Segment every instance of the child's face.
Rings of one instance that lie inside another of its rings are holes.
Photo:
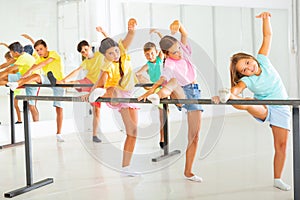
[[[91,47],[89,46],[82,46],[81,51],[80,52],[83,57],[88,58],[89,54],[90,50],[91,52]]]
[[[20,54],[19,53],[14,51],[10,51],[11,56],[14,58],[16,58],[20,56]]]
[[[48,56],[48,52],[47,47],[43,46],[45,45],[40,44],[36,46],[35,49],[39,56],[42,57],[46,58]]]
[[[255,75],[259,75],[260,72],[258,64],[256,61],[250,58],[248,59],[242,59],[237,62],[236,67],[237,72],[238,72],[243,75],[248,76]]]
[[[7,63],[8,62],[12,60],[13,60],[13,58],[8,56],[6,57],[5,55],[5,59]]]
[[[120,51],[119,47],[115,46],[116,47],[110,47],[110,48],[106,50],[105,54],[105,58],[109,61],[118,62],[120,57]]]
[[[175,59],[173,60],[178,60],[182,59],[182,50],[180,44],[177,42],[173,44],[168,50],[168,55],[166,55],[170,58]]]
[[[154,48],[149,49],[151,50],[145,51],[144,50],[144,54],[147,60],[151,62],[155,62],[156,60],[157,54],[157,50]]]

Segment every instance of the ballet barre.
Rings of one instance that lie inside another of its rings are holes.
[[[56,84],[53,86],[50,84],[26,84],[23,86],[28,87],[45,87],[49,88],[54,87],[77,87],[75,88],[80,87],[93,87],[94,84]]]
[[[300,141],[299,132],[300,128],[299,119],[299,109],[300,101],[299,99],[279,100],[229,100],[223,104],[215,104],[209,99],[161,99],[160,103],[164,104],[164,116],[166,120],[167,118],[167,113],[166,109],[168,104],[200,104],[217,106],[218,105],[287,105],[292,106],[293,134],[293,171],[294,193],[294,200],[300,200]],[[53,178],[49,178],[36,183],[32,183],[32,168],[31,145],[31,141],[29,124],[28,115],[28,100],[53,101],[61,101],[82,102],[81,98],[79,97],[66,96],[62,97],[44,96],[30,96],[18,95],[15,97],[19,100],[23,100],[24,112],[24,128],[25,140],[26,174],[27,186],[4,194],[5,197],[13,197],[20,194],[24,193],[51,183],[53,183]],[[128,103],[152,103],[147,100],[145,101],[138,101],[137,98],[98,98],[96,102]],[[167,119],[163,125],[167,127]],[[167,132],[165,132],[165,137],[167,137]],[[178,152],[173,153],[178,155]]]
[[[16,142],[15,133],[15,128],[14,105],[14,91],[10,90],[9,98],[10,110],[10,137],[11,139],[10,144],[7,144],[0,146],[0,149],[3,149],[20,145],[24,144],[24,141],[18,142]],[[94,85],[92,84],[56,84],[54,87],[91,87]],[[49,88],[53,87],[51,84],[25,84],[24,87],[45,87]]]
[[[3,149],[20,145],[24,144],[24,141],[18,142],[16,142],[15,133],[15,127],[14,120],[15,122],[14,111],[14,91],[10,90],[9,98],[10,110],[10,138],[11,140],[9,144],[7,144],[0,146],[0,149]]]

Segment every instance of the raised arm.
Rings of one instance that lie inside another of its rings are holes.
[[[157,29],[151,28],[153,29],[150,29],[149,33],[152,34],[152,33],[156,33],[159,37],[160,38],[164,37],[163,36]]]
[[[110,36],[107,34],[108,33],[104,31],[104,30],[101,26],[97,26],[96,29],[96,31],[102,34],[105,38],[106,38]]]
[[[35,42],[32,37],[31,37],[27,34],[22,34],[20,35],[27,39],[34,45]]]
[[[9,47],[6,43],[0,42],[0,45],[4,46],[8,48]]]
[[[151,28],[149,32],[150,34],[155,33],[161,38],[164,36],[156,29],[152,28],[152,30]],[[164,55],[162,51],[159,51],[158,56],[162,59],[164,59]]]
[[[130,18],[132,19],[129,19],[128,24],[128,32],[126,36],[122,41],[122,43],[125,49],[127,49],[130,45],[133,39],[135,34],[135,30],[137,23],[137,22],[134,18]]]
[[[262,27],[263,35],[263,39],[262,44],[258,52],[260,54],[264,54],[262,55],[268,56],[271,46],[272,34],[272,30],[271,26],[270,21],[271,14],[267,12],[264,12],[259,15],[255,17],[257,18],[261,18],[263,23]]]
[[[182,24],[179,20],[174,20],[170,26],[170,30],[172,35],[173,35],[179,31],[181,35],[181,42],[183,45],[187,45],[188,35],[187,31],[186,30]]]

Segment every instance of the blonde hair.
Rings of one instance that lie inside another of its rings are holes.
[[[249,54],[243,53],[235,53],[231,58],[230,69],[231,83],[231,87],[234,87],[238,83],[241,78],[246,76],[237,71],[236,66],[237,63],[242,59],[251,59],[255,60],[258,64],[259,67],[259,64],[255,57]]]

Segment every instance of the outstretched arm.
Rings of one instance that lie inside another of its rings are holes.
[[[34,45],[35,42],[32,37],[31,37],[27,34],[22,34],[20,35],[27,39]]]
[[[16,60],[15,59],[11,59],[6,62],[0,65],[0,69],[6,68],[7,67],[16,62]]]
[[[171,34],[173,35],[179,31],[181,35],[181,42],[183,45],[187,45],[188,35],[187,31],[186,30],[182,24],[179,20],[174,20],[172,24],[170,26]]]
[[[226,89],[219,90],[219,96],[213,96],[211,99],[213,103],[218,104],[221,102],[224,103],[226,103],[228,99],[241,99],[243,98],[239,96],[247,86],[246,85],[243,81],[239,81],[235,86],[231,87],[231,89],[229,90],[225,88]]]
[[[262,28],[263,32],[263,39],[262,44],[258,52],[260,54],[264,54],[262,55],[268,56],[270,50],[272,37],[272,31],[270,21],[271,14],[268,12],[264,12],[259,15],[255,17],[257,18],[261,18],[263,22]]]
[[[148,70],[148,65],[146,64],[140,68],[136,73],[136,76],[140,76],[141,75]]]
[[[230,91],[232,96],[234,97],[238,97],[238,95],[240,95],[247,86],[246,85],[243,81],[239,81],[236,85],[232,87]]]
[[[79,73],[83,68],[81,65],[79,68],[78,66],[78,68],[74,70],[59,82],[64,83],[65,83],[70,79],[78,75]]]
[[[35,64],[21,77],[24,78],[25,78],[32,74],[32,72],[36,71],[36,70],[40,69],[45,66],[49,64],[50,63],[56,59],[50,57],[50,58],[47,59],[37,64]]]
[[[137,98],[139,102],[140,101],[142,100],[146,101],[147,97],[155,92],[156,89],[162,85],[165,81],[166,80],[165,77],[161,76],[159,80],[155,83],[154,84],[146,93],[141,96]]]
[[[127,49],[130,45],[133,39],[135,34],[135,30],[137,23],[137,22],[134,18],[130,18],[132,19],[129,19],[128,24],[128,32],[126,36],[122,41],[122,43],[125,49]]]
[[[97,26],[96,29],[96,31],[102,34],[105,38],[109,37],[109,36],[104,30],[101,26]]]

